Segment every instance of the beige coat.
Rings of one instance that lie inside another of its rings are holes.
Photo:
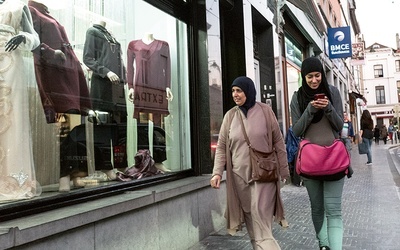
[[[221,175],[226,168],[227,179],[226,183],[227,187],[227,207],[225,215],[227,219],[227,228],[234,230],[241,230],[241,226],[244,221],[244,209],[247,211],[248,203],[241,205],[244,201],[253,200],[261,195],[272,197],[275,201],[275,206],[269,206],[272,211],[270,214],[275,216],[275,220],[279,220],[283,219],[284,214],[282,202],[280,195],[280,183],[257,183],[249,184],[251,176],[251,172],[249,152],[248,146],[244,138],[239,117],[243,119],[248,136],[252,146],[258,150],[268,152],[275,148],[279,162],[281,179],[287,179],[289,174],[285,144],[276,118],[274,113],[270,107],[263,103],[257,103],[248,111],[247,118],[236,106],[226,113],[224,117],[219,136],[218,145],[216,152],[213,173],[213,175]],[[267,130],[272,130],[272,137],[273,145],[268,145]],[[241,197],[241,195],[249,196],[249,193],[241,192],[247,187],[255,186],[250,193],[252,197]],[[264,114],[262,108],[267,112],[267,119],[264,118]],[[269,194],[264,194],[265,190],[268,190]],[[263,193],[256,191],[262,189]]]

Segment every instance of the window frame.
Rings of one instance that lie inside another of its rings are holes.
[[[385,95],[385,90],[384,86],[375,86],[375,90],[376,104],[386,104]]]
[[[131,182],[119,182],[102,186],[72,190],[68,193],[58,193],[54,196],[42,197],[38,197],[34,199],[21,200],[14,202],[0,204],[0,221],[6,221],[52,210],[67,206],[83,203],[94,200],[125,193],[125,192],[138,190],[160,184],[174,181],[197,175],[193,163],[191,168],[171,173],[166,172],[164,175],[149,177]],[[142,0],[148,3],[174,17],[178,20],[185,22],[187,26],[187,45],[189,65],[191,65],[188,70],[188,82],[193,82],[189,79],[193,78],[194,68],[199,67],[198,63],[193,58],[193,43],[198,39],[198,35],[194,30],[198,29],[197,25],[192,20],[194,13],[194,6],[193,1],[177,0]],[[190,123],[192,123],[192,117],[188,117]],[[192,101],[188,104],[192,106]],[[189,146],[193,147],[192,142]],[[197,156],[193,155],[194,159]],[[191,100],[193,98],[187,98]]]
[[[383,70],[383,64],[377,64],[373,66],[374,68],[374,76],[375,78],[379,78],[384,77]]]

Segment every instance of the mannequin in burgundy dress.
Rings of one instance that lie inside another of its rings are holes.
[[[128,98],[134,105],[134,116],[140,123],[144,122],[141,118],[140,113],[151,114],[147,118],[152,120],[155,125],[162,126],[162,118],[169,115],[168,103],[174,98],[171,89],[171,71],[170,52],[168,43],[154,38],[152,33],[146,33],[142,39],[131,41],[128,46],[127,57],[128,55],[127,70],[127,79],[129,90]],[[165,172],[170,171],[161,163],[167,159],[155,159],[157,168]]]
[[[86,79],[83,72],[82,67],[72,48],[64,28],[57,20],[50,16],[47,6],[41,3],[41,0],[34,1],[29,0],[28,4],[32,17],[35,30],[38,34],[41,42],[40,46],[34,50],[35,73],[41,99],[47,122],[52,123],[56,122],[55,117],[55,113],[66,113],[87,115],[88,111],[92,109]]]
[[[140,123],[139,114],[140,112],[153,114],[153,122],[157,125],[161,126],[161,115],[169,115],[168,105],[168,101],[172,101],[173,97],[171,90],[171,67],[169,46],[167,42],[155,39],[152,34],[145,34],[143,39],[131,41],[129,44],[127,54],[128,58],[127,69],[127,79],[129,90],[129,98],[134,104],[134,116]]]

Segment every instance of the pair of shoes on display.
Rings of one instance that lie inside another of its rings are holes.
[[[368,166],[372,165],[372,162],[367,162],[366,165]]]
[[[330,250],[330,248],[326,246],[322,246],[321,248],[320,246],[320,250]]]

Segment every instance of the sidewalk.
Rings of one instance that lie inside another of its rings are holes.
[[[400,180],[400,158],[398,145],[385,144],[381,141],[380,145],[373,144],[372,166],[366,166],[367,156],[358,154],[357,145],[353,145],[352,158],[352,164],[354,171],[353,177],[345,180],[342,209],[343,213],[344,232],[343,245],[343,250],[400,250],[400,198],[399,194]],[[289,223],[289,228],[283,228],[275,223],[273,229],[273,234],[283,250],[304,250],[319,249],[312,224],[308,196],[305,188],[286,184],[282,189],[282,196],[285,205],[286,217]],[[189,249],[190,250],[229,250],[252,250],[246,230],[234,236],[228,235],[225,229],[220,229]]]

